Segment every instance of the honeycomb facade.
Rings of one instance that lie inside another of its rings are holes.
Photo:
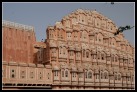
[[[115,37],[114,34],[117,30],[117,26],[115,25],[113,21],[96,11],[78,9],[63,18],[60,22],[56,22],[54,26],[49,26],[46,30],[47,39],[43,42],[36,42],[35,38],[34,27],[26,26],[10,22],[3,21],[2,25],[3,35],[3,60],[2,67],[3,65],[2,71],[3,89],[13,88],[21,89],[28,88],[39,88],[62,89],[81,89],[90,90],[123,89],[134,89],[134,71],[135,73],[134,66],[134,47],[123,37],[125,36],[121,33]]]

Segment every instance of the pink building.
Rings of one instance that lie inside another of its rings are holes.
[[[115,90],[119,89],[123,89],[129,90],[134,89],[134,74],[135,70],[134,65],[134,47],[123,37],[125,36],[121,33],[115,37],[114,34],[117,30],[117,27],[113,21],[104,16],[100,13],[96,11],[92,11],[79,9],[64,17],[60,22],[56,22],[55,26],[49,26],[46,31],[47,39],[43,42],[37,42],[35,37],[34,28],[29,26],[24,25],[7,21],[3,21],[2,25],[3,39],[3,54],[2,73],[3,89],[24,89],[29,88],[62,89],[74,89],[97,90],[111,89]]]

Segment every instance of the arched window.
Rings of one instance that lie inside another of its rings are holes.
[[[103,79],[103,72],[101,72],[101,79]]]
[[[65,51],[66,51],[64,46],[63,51],[64,56],[65,55]]]
[[[88,73],[88,78],[91,79],[92,78],[92,74],[90,70]]]
[[[100,53],[98,53],[98,59],[100,59]]]
[[[112,62],[114,62],[114,55],[112,55],[112,56],[111,59],[112,57]]]
[[[62,47],[60,47],[60,55],[62,52]]]
[[[134,79],[134,75],[130,77],[133,79],[131,80],[133,83]]]
[[[117,80],[117,73],[115,73],[115,80]]]
[[[83,50],[83,57],[85,57],[85,50]]]
[[[101,57],[102,55],[102,60],[104,60],[104,54],[102,52]]]
[[[58,71],[56,69],[54,72],[54,76],[58,76]]]
[[[62,77],[64,77],[64,70],[62,70]]]
[[[115,62],[117,62],[117,56],[115,56]]]
[[[85,72],[85,78],[87,78],[87,72]]]
[[[74,77],[74,72],[72,72],[72,76]]]
[[[89,52],[86,52],[86,57],[89,58]]]
[[[104,79],[108,79],[108,75],[107,72],[104,72]]]
[[[65,77],[68,77],[68,71],[66,69],[65,73]]]

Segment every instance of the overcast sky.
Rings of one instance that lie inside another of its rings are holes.
[[[2,15],[4,21],[5,20],[15,22],[27,25],[34,26],[36,35],[37,41],[41,41],[41,40],[46,38],[46,30],[47,26],[52,25],[52,26],[55,25],[55,22],[59,21],[66,15],[78,9],[79,8],[91,10],[95,10],[99,12],[112,20],[118,27],[120,26],[124,26],[129,25],[134,26],[135,24],[135,19],[134,15],[135,15],[134,3],[116,3],[112,5],[108,2],[96,3],[91,2],[86,3],[88,2],[82,3],[84,2],[78,3],[63,3],[65,2],[59,3],[55,3],[57,2],[52,3],[48,3],[42,2],[44,3],[3,3],[3,11]],[[130,43],[134,45],[135,39],[135,31],[136,30],[132,29],[123,32],[125,37]]]

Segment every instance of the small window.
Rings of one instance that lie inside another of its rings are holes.
[[[74,73],[72,73],[72,77],[74,77]]]
[[[78,58],[78,53],[76,53],[76,54]]]
[[[99,79],[99,77],[100,76],[96,75],[96,79]]]
[[[90,53],[86,52],[86,57],[89,58],[89,54]]]
[[[117,80],[117,75],[115,73],[115,80]]]
[[[116,63],[118,58],[116,57],[115,57],[115,61]]]
[[[28,36],[28,40],[30,40],[30,36]]]
[[[101,79],[103,79],[103,72],[101,72]]]
[[[14,70],[11,71],[14,72]]]
[[[98,55],[98,59],[100,59],[100,55]]]
[[[104,74],[104,78],[107,79],[108,79],[108,76],[106,71]]]
[[[68,77],[68,71],[66,69],[65,73],[65,77]]]
[[[30,78],[32,78],[33,80],[34,74],[33,72],[32,72],[30,72]]]
[[[88,78],[91,79],[92,77],[92,73],[90,71],[88,74]]]
[[[56,71],[56,76],[58,76],[58,71]]]
[[[21,78],[25,78],[25,71],[21,71]]]
[[[64,77],[64,71],[62,71],[62,77]]]
[[[102,57],[102,60],[104,60],[104,57]]]
[[[75,72],[75,76],[76,78],[76,74]]]
[[[48,72],[48,80],[50,76],[50,75]]]
[[[121,75],[119,74],[118,76],[118,80],[121,80]]]
[[[11,78],[15,78],[15,70],[12,69],[11,72]]]
[[[16,75],[12,74],[12,78],[16,77],[14,76]]]
[[[83,51],[83,57],[85,57],[85,51]]]
[[[130,81],[130,77],[128,77],[128,81]]]
[[[85,72],[85,78],[87,78],[87,72]]]

